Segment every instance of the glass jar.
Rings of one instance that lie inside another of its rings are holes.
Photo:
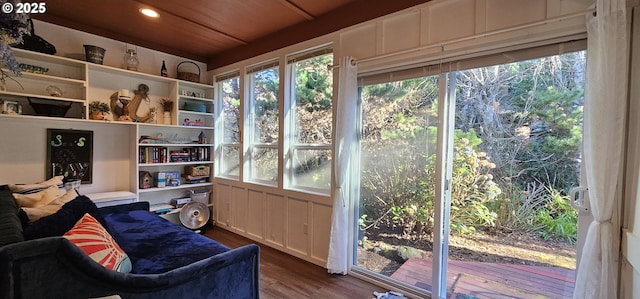
[[[124,56],[124,61],[123,65],[125,69],[134,71],[138,71],[137,70],[139,64],[139,61],[135,50],[131,49],[127,49],[127,50]]]
[[[52,85],[51,85],[47,87],[46,90],[49,95],[55,97],[60,97],[62,96],[62,92],[61,89],[56,86]]]

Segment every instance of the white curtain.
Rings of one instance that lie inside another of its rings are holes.
[[[585,95],[584,128],[584,159],[591,210],[594,218],[589,227],[578,269],[574,294],[574,298],[617,298],[619,234],[619,225],[612,223],[613,214],[617,206],[616,197],[617,184],[620,180],[620,173],[622,156],[627,95],[628,58],[626,8],[625,0],[597,0],[596,15],[589,15],[587,22],[588,45],[587,50],[587,79]]]
[[[334,171],[335,185],[331,226],[331,232],[327,264],[328,273],[336,274],[347,274],[348,268],[348,235],[349,231],[347,194],[346,181],[353,145],[356,140],[356,127],[355,123],[357,104],[357,69],[354,58],[347,56],[342,58],[340,62],[338,82],[338,92],[336,112],[335,133]]]

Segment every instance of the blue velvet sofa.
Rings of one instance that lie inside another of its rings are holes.
[[[132,265],[131,273],[122,273],[107,269],[97,263],[70,241],[60,235],[25,240],[26,228],[18,215],[19,209],[10,191],[0,189],[0,298],[92,298],[117,295],[123,298],[259,298],[259,247],[253,244],[231,249],[215,241],[172,223],[148,211],[148,203],[140,202],[121,206],[97,208],[93,212],[118,244],[129,257]],[[72,202],[81,200],[77,198]]]

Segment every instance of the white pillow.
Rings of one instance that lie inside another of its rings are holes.
[[[35,208],[48,205],[50,203],[55,200],[58,195],[58,186],[51,186],[36,193],[23,194],[19,193],[13,193],[14,198],[20,207]]]
[[[48,180],[42,182],[31,184],[8,184],[9,189],[14,193],[27,194],[36,193],[44,190],[51,186],[56,186],[59,188],[64,188],[63,180],[64,176],[55,176]]]
[[[22,208],[28,216],[30,222],[35,221],[43,217],[51,215],[55,213],[66,203],[74,199],[78,196],[76,191],[73,188],[64,194],[53,198],[55,199],[48,204],[43,206],[33,207],[24,207]]]

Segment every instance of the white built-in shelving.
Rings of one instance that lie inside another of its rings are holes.
[[[50,55],[18,49],[12,49],[19,63],[31,66],[20,75],[5,79],[6,84],[4,90],[0,90],[0,100],[14,102],[22,106],[22,115],[0,114],[2,118],[10,118],[49,121],[55,119],[69,122],[75,126],[80,122],[109,125],[129,125],[130,136],[124,136],[129,147],[129,164],[130,190],[123,190],[135,194],[136,200],[148,201],[153,205],[168,204],[172,198],[188,196],[190,190],[203,191],[212,191],[214,120],[214,87],[210,85],[154,75],[86,62],[59,56]],[[88,120],[90,102],[97,101],[113,105],[111,97],[123,90],[128,90],[132,98],[142,85],[149,90],[134,113],[142,119],[147,117],[154,108],[158,111],[155,121],[151,118],[146,122],[117,121],[117,117],[111,114],[107,120]],[[153,187],[144,189],[140,186],[139,175],[145,171],[156,177],[159,172],[178,172],[181,176],[189,166],[205,166],[210,169],[209,176],[203,181],[196,183],[188,183],[183,177],[179,186],[158,187],[155,181]],[[140,151],[149,147],[163,147],[168,152],[194,152],[200,155],[189,160],[174,161],[168,160],[161,163],[149,163],[140,160]],[[30,103],[30,99],[53,104],[71,106],[66,114],[53,117],[36,113]],[[174,103],[168,122],[164,123],[162,102],[170,101]],[[140,142],[141,136],[152,136],[158,139],[148,143]],[[54,86],[61,91],[61,95],[51,95],[49,86]],[[9,73],[9,69],[3,68],[4,73]]]

